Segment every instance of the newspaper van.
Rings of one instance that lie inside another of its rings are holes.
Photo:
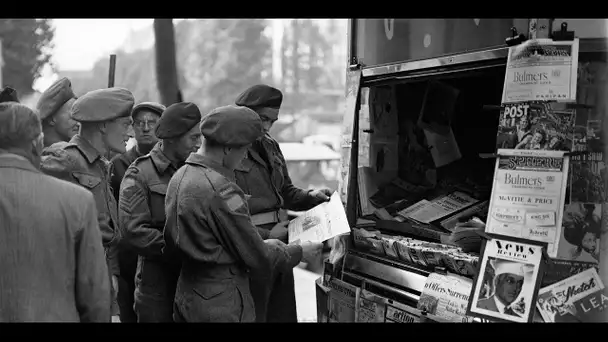
[[[567,106],[576,113],[568,149],[583,154],[593,149],[598,157],[596,166],[589,166],[589,175],[575,170],[586,163],[572,164],[569,176],[581,178],[580,183],[603,190],[576,201],[594,203],[595,212],[590,214],[603,222],[606,183],[604,160],[605,156],[607,51],[608,20],[602,19],[349,19],[349,55],[347,69],[346,109],[340,148],[341,160],[338,189],[351,227],[350,235],[333,241],[334,246],[323,277],[317,281],[318,321],[395,321],[388,318],[392,302],[413,309],[406,314],[418,317],[415,321],[455,321],[434,315],[427,308],[438,303],[424,295],[431,277],[455,273],[447,260],[437,260],[437,249],[450,249],[450,232],[442,223],[464,221],[464,211],[484,222],[494,174],[497,146],[516,147],[508,139],[519,134],[519,139],[535,142],[534,127],[523,121],[514,133],[500,125],[501,105],[509,48],[531,40],[547,38],[557,41],[570,41],[578,37],[578,71],[575,103]],[[551,277],[545,275],[546,287],[586,269],[595,268],[604,284],[608,283],[607,238],[600,229],[594,236],[591,262],[552,259]],[[420,225],[398,217],[397,213],[417,202],[433,201],[442,196],[454,196],[455,191],[470,199],[472,204],[462,207],[443,217],[441,223]],[[365,314],[362,291],[372,292],[384,300],[384,313]],[[456,273],[473,281],[476,264],[464,258],[452,262],[470,270]],[[419,241],[426,246],[403,251],[397,242],[406,239]],[[447,123],[447,130],[438,138],[426,129],[438,122]],[[568,233],[566,239],[575,251],[581,234]],[[356,315],[345,314],[342,320],[334,307],[344,304],[340,311],[356,310]],[[336,281],[342,289],[339,300],[332,302]],[[583,180],[595,172],[597,176],[593,185]],[[571,183],[569,179],[566,204],[570,202]],[[352,303],[344,297],[344,293],[352,293]],[[544,321],[537,313],[533,320]],[[479,247],[468,254],[479,254]],[[430,119],[420,118],[430,112]]]

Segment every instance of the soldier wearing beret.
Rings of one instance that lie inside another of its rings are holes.
[[[287,237],[287,229],[273,229],[276,223],[288,218],[284,209],[299,211],[308,210],[321,203],[328,200],[331,193],[330,189],[312,190],[304,190],[293,185],[282,153],[278,143],[267,133],[277,119],[283,96],[280,90],[266,85],[254,85],[239,95],[235,101],[236,105],[248,107],[256,112],[262,120],[264,134],[248,147],[245,157],[235,171],[236,183],[250,196],[248,203],[253,222],[263,239],[279,239],[285,241]],[[258,322],[297,322],[297,316],[294,287],[293,270],[289,269],[284,273],[278,273],[275,279],[253,279],[252,290],[256,304],[256,314]]]
[[[111,178],[111,184],[116,201],[119,202],[119,195],[120,185],[127,169],[136,159],[150,152],[158,140],[154,132],[159,119],[166,107],[161,104],[152,102],[142,102],[134,107],[131,113],[136,144],[125,153],[118,154],[111,160],[113,171]],[[118,301],[121,322],[137,322],[137,317],[133,309],[134,305],[135,279],[138,258],[137,253],[126,246],[119,246],[119,259],[120,273],[119,282]]]
[[[42,121],[45,142],[45,148],[57,142],[64,141],[69,141],[74,135],[78,133],[78,123],[70,117],[71,108],[77,98],[71,88],[71,83],[68,78],[64,77],[54,83],[46,90],[42,94],[36,106]]]
[[[79,185],[91,191],[96,201],[98,215],[98,219],[107,261],[112,281],[112,290],[115,299],[117,288],[117,278],[119,271],[117,256],[117,244],[120,238],[118,227],[117,203],[114,197],[110,184],[111,163],[105,157],[111,150],[120,153],[125,153],[125,143],[128,139],[128,130],[131,125],[131,119],[130,114],[134,104],[133,95],[128,90],[121,88],[109,88],[92,91],[77,99],[72,106],[71,113],[72,119],[80,123],[80,132],[68,142],[58,142],[46,148],[42,155],[41,170],[50,175]],[[116,313],[115,307],[112,313]]]
[[[195,104],[187,102],[172,104],[162,114],[155,129],[156,135],[160,141],[154,147],[150,153],[135,160],[126,171],[120,190],[119,209],[119,222],[124,235],[123,240],[127,247],[139,255],[136,275],[135,308],[138,322],[172,322],[173,305],[180,266],[161,254],[164,244],[163,231],[165,223],[165,214],[164,205],[167,186],[172,176],[184,163],[190,153],[197,151],[201,144],[201,134],[200,129],[201,113]]]
[[[16,90],[10,87],[6,87],[1,89],[0,92],[0,103],[5,102],[19,102],[19,101]]]
[[[204,139],[200,149],[186,159],[186,165],[178,170],[169,183],[165,203],[166,221],[164,235],[168,248],[176,250],[181,257],[182,265],[175,297],[174,320],[180,322],[255,322],[254,302],[249,289],[249,274],[267,274],[278,268],[292,268],[300,262],[303,257],[309,259],[320,252],[322,244],[307,242],[300,244],[286,245],[278,240],[262,240],[251,220],[244,193],[234,182],[234,169],[243,158],[249,145],[263,134],[262,122],[256,113],[246,107],[226,106],[215,109],[202,119],[201,130]]]

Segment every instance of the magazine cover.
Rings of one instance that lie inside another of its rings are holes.
[[[355,316],[357,293],[359,292],[359,288],[355,286],[338,279],[332,278],[327,284],[330,289],[328,302],[329,300],[329,322],[355,322]]]
[[[602,203],[607,200],[605,191],[606,177],[606,166],[604,161],[602,152],[591,152],[581,155],[575,155],[571,157],[571,175],[570,202]]]
[[[573,141],[575,121],[575,111],[567,108],[565,103],[549,102],[526,102],[520,103],[502,104],[500,116],[497,140],[497,149],[555,150],[560,151],[571,151],[573,147]]]
[[[388,299],[361,288],[357,293],[355,321],[359,323],[383,323],[385,320],[385,316],[386,306],[388,302]]]
[[[604,289],[604,286],[595,268],[591,268],[552,285],[543,288],[539,291],[537,304],[536,305],[545,322],[577,322],[581,321],[580,314],[574,304],[577,300],[582,299],[591,294]]]
[[[473,284],[472,298],[468,306],[467,314],[483,318],[520,323],[532,322],[536,300],[544,268],[543,253],[546,243],[535,241],[487,234],[490,240],[484,240],[480,265]]]
[[[471,291],[472,283],[470,279],[452,274],[445,275],[436,273],[431,273],[428,277],[418,302],[417,309],[451,322],[464,323],[472,322],[473,318],[467,316],[467,307]]]
[[[595,292],[575,301],[574,305],[577,315],[581,322],[598,323],[604,323],[608,321],[608,289],[604,288],[601,290]]]
[[[588,269],[593,268],[597,271],[600,265],[596,262],[581,262],[568,260],[552,259],[546,266],[543,278],[541,287],[545,287],[553,284],[568,278],[573,275],[580,273]]]
[[[574,202],[565,206],[561,237],[558,250],[557,258],[563,260],[592,263],[599,263],[602,204]]]
[[[569,157],[564,157],[564,152],[555,151],[507,150],[499,149],[497,158],[489,212],[486,224],[486,232],[501,235],[540,241],[548,243],[548,255],[554,258],[557,254],[557,245],[560,239],[563,210],[565,202]]]

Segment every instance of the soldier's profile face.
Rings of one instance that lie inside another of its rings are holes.
[[[242,146],[244,147],[234,148],[230,148],[224,159],[224,166],[230,169],[233,169],[237,167],[242,161],[245,158],[248,146]]]
[[[70,100],[59,109],[53,116],[54,126],[55,130],[60,136],[63,140],[67,141],[77,134],[79,129],[79,124],[71,118],[70,113],[72,105],[74,102],[74,100]]]
[[[201,134],[200,125],[197,124],[185,134],[178,139],[176,141],[174,145],[177,153],[179,157],[184,162],[192,152],[193,153],[197,151],[201,145]]]
[[[506,305],[508,305],[515,301],[521,292],[523,286],[524,278],[525,277],[514,274],[508,273],[500,274],[498,279],[496,291],[496,296]]]
[[[106,123],[105,142],[107,146],[112,152],[121,153],[126,153],[126,143],[129,139],[128,131],[131,126],[131,117],[121,117]]]
[[[266,118],[262,118],[262,125],[264,133],[268,133],[271,128],[276,120],[271,120]]]

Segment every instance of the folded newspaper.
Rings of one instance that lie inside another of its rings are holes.
[[[322,242],[342,234],[350,233],[350,228],[343,205],[338,193],[336,191],[331,197],[329,202],[323,203],[305,212],[290,222],[288,226],[289,243],[297,241],[303,242],[307,241],[316,242]]]

